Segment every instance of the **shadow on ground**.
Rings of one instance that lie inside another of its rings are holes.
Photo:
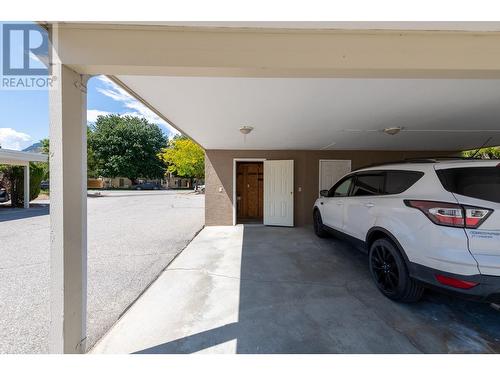
[[[30,205],[30,208],[27,209],[23,208],[13,208],[10,206],[4,205],[0,205],[0,222],[23,219],[40,216],[47,215],[49,214],[49,204],[39,204],[35,203]]]
[[[273,228],[261,226],[245,226],[242,249],[238,322],[225,325],[142,350],[136,353],[192,353],[236,339],[236,353],[496,353],[500,352],[500,314],[488,305],[465,301],[429,291],[421,302],[407,305],[395,303],[382,296],[372,283],[367,266],[366,255],[335,239],[320,239],[315,237],[310,228]]]

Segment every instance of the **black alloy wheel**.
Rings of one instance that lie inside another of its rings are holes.
[[[374,247],[371,259],[371,267],[373,271],[377,285],[385,294],[397,294],[399,283],[399,270],[394,257],[384,245],[378,245]]]
[[[372,277],[379,290],[387,297],[393,300],[403,302],[417,302],[422,296],[425,288],[416,280],[412,279],[409,275],[404,259],[395,244],[387,238],[382,238],[373,242],[370,248],[369,257],[369,266]]]
[[[317,236],[321,238],[323,238],[328,237],[328,233],[324,228],[324,227],[319,209],[315,209],[313,213],[313,219],[314,231]]]

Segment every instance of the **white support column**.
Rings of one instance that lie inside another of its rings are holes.
[[[29,161],[24,168],[24,208],[29,208],[30,196],[30,168]]]
[[[54,84],[50,92],[50,168],[51,186],[50,208],[51,230],[50,246],[51,278],[51,316],[49,340],[49,352],[54,353],[85,353],[86,325],[87,272],[87,192],[86,107],[86,84],[88,77],[81,75],[64,65],[54,62],[52,66],[52,74],[55,78]]]

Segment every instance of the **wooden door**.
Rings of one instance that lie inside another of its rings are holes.
[[[237,162],[237,217],[239,222],[252,221],[262,221],[263,215],[263,162]]]

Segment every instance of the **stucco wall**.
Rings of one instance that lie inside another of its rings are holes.
[[[261,158],[279,160],[294,160],[294,221],[296,226],[312,224],[311,209],[313,204],[318,195],[319,173],[319,159],[346,159],[352,161],[352,169],[376,163],[401,160],[405,158],[430,156],[435,155],[449,155],[451,152],[379,151],[325,151],[283,150],[206,150],[206,167],[205,218],[206,226],[219,225],[233,225],[233,210],[232,206],[233,194],[233,158]]]

